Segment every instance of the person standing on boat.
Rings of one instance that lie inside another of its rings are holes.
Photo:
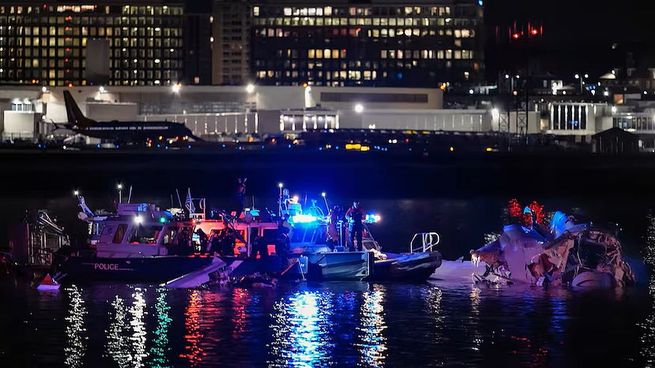
[[[340,228],[342,224],[341,219],[341,210],[339,206],[334,206],[329,212],[328,217],[327,244],[333,252],[336,246],[341,244],[341,233]]]
[[[362,243],[363,233],[364,210],[360,207],[360,202],[354,201],[352,207],[347,210],[345,217],[349,220],[350,224],[350,240],[353,247],[356,252],[359,248],[363,249]],[[355,245],[355,240],[358,242]]]
[[[290,250],[289,228],[280,225],[277,232],[275,242],[275,248],[276,254],[281,261],[284,268],[288,265],[288,257]]]
[[[246,184],[247,178],[237,178],[236,197],[236,205],[237,203],[236,219],[238,219],[243,211],[245,206],[246,190]]]
[[[201,252],[206,252],[208,247],[209,238],[205,232],[200,228],[198,228],[195,232],[198,236],[199,240],[199,244]]]

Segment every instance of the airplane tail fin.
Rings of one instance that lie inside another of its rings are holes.
[[[66,109],[68,121],[69,123],[81,126],[89,125],[95,122],[94,121],[85,117],[69,91],[63,91],[64,96]]]

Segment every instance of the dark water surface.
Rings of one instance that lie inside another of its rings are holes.
[[[647,294],[636,290],[591,293],[523,288],[496,289],[435,280],[423,285],[350,283],[333,283],[289,285],[275,290],[169,290],[155,286],[96,285],[67,287],[58,293],[41,293],[22,287],[4,287],[3,293],[9,292],[12,302],[2,305],[2,324],[0,361],[7,360],[7,366],[111,366],[122,367],[215,366],[353,366],[432,367],[519,366],[530,367],[553,366],[644,366],[653,356],[653,336],[655,325]]]
[[[655,280],[640,271],[640,286],[623,290],[588,292],[515,286],[499,289],[474,286],[470,281],[434,280],[421,285],[401,284],[333,283],[284,285],[274,290],[167,290],[154,285],[122,285],[102,284],[69,286],[56,293],[40,293],[21,283],[0,283],[0,367],[106,367],[266,366],[513,367],[639,367],[655,365]],[[548,211],[561,210],[601,223],[618,223],[626,253],[633,259],[655,256],[655,226],[650,212],[655,208],[655,196],[651,189],[655,170],[651,163],[623,164],[605,168],[605,161],[585,161],[586,166],[551,157],[523,160],[443,162],[433,165],[397,162],[354,162],[348,158],[317,163],[303,156],[283,159],[256,157],[231,164],[219,156],[168,158],[120,156],[106,158],[67,156],[48,158],[32,155],[0,162],[6,176],[0,196],[0,243],[6,244],[7,227],[21,218],[25,209],[48,208],[79,244],[85,225],[76,219],[77,208],[70,192],[80,188],[91,208],[111,208],[117,181],[134,186],[134,202],[154,201],[165,207],[170,204],[170,194],[191,187],[194,195],[207,197],[211,207],[227,207],[236,176],[249,176],[249,193],[255,195],[258,208],[276,208],[277,181],[282,181],[296,193],[315,197],[327,190],[330,202],[344,205],[358,197],[366,209],[381,214],[382,222],[370,228],[386,250],[405,251],[414,232],[437,231],[443,236],[438,248],[449,260],[468,254],[468,250],[482,245],[485,234],[501,230],[504,205],[515,196],[523,203],[539,199]]]

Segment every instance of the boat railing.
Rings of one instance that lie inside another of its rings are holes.
[[[410,253],[421,252],[428,252],[432,251],[433,247],[437,246],[440,241],[440,237],[438,233],[434,232],[424,232],[422,233],[415,233],[410,242]],[[420,244],[414,244],[417,243],[417,239],[420,239]]]
[[[186,208],[190,211],[189,216],[191,220],[204,221],[206,217],[206,198],[192,198],[192,204],[190,204],[190,208],[188,207]],[[193,209],[193,211],[190,210]]]

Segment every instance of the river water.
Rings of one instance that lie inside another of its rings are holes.
[[[290,366],[305,367],[328,366],[432,366],[437,367],[516,366],[531,367],[554,366],[643,366],[654,358],[655,312],[650,308],[648,294],[637,290],[590,293],[522,288],[496,289],[435,280],[422,285],[350,283],[334,283],[289,285],[273,290],[169,290],[155,286],[96,285],[67,287],[56,293],[38,292],[23,287],[9,288],[11,303],[2,303],[2,324],[0,359],[8,361],[8,366],[105,366],[128,367],[213,366]]]

